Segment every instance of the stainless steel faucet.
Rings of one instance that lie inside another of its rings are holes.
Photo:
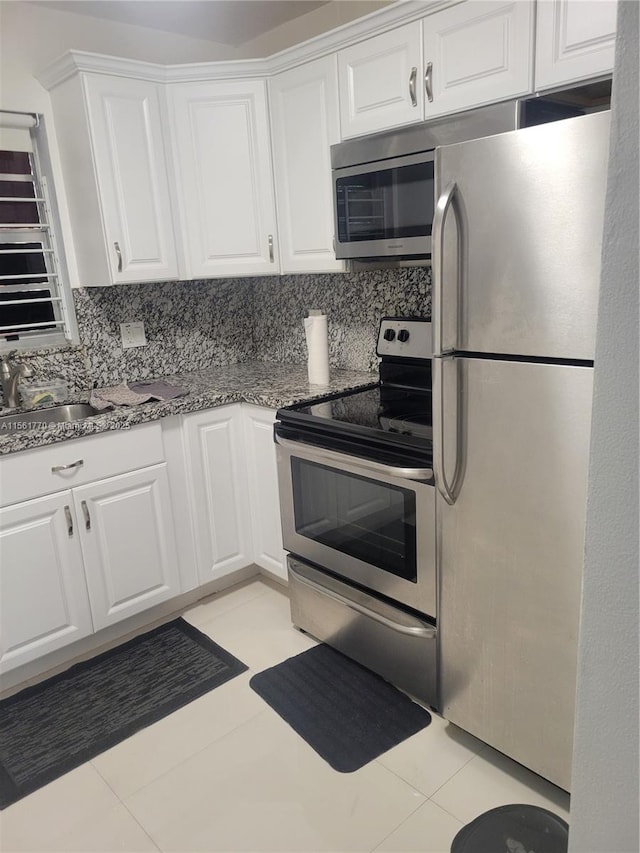
[[[2,390],[4,407],[15,408],[20,405],[18,387],[18,380],[22,377],[26,378],[33,376],[33,371],[25,363],[19,363],[12,366],[9,361],[15,353],[11,352],[1,357],[0,365],[0,379]]]

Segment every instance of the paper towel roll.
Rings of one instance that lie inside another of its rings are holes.
[[[309,383],[325,385],[329,383],[329,369],[328,336],[327,316],[311,309],[308,317],[304,318],[304,326],[308,352],[308,375]]]

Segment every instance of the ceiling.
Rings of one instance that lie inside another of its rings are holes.
[[[68,12],[161,30],[236,47],[250,41],[283,24],[327,4],[331,0],[47,0],[40,5]]]

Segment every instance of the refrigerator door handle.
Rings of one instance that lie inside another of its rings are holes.
[[[454,487],[447,482],[444,459],[444,399],[443,376],[443,360],[453,360],[455,356],[445,355],[432,358],[434,372],[433,379],[435,402],[433,409],[434,432],[433,461],[433,470],[436,487],[447,504],[451,505],[455,503]],[[459,432],[456,425],[455,435],[456,439],[456,469],[458,454],[458,438]]]
[[[433,268],[434,280],[433,285],[434,307],[434,352],[435,356],[443,354],[443,278],[444,242],[445,224],[447,216],[457,190],[456,182],[451,182],[439,198],[434,212],[433,225]],[[456,286],[456,296],[460,289]]]

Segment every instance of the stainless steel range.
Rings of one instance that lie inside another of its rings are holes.
[[[292,623],[357,660],[425,702],[437,708],[436,639],[435,493],[432,470],[431,369],[432,342],[430,321],[411,318],[384,318],[380,325],[377,352],[380,357],[380,381],[375,387],[279,410],[275,430],[284,545],[287,550]]]

